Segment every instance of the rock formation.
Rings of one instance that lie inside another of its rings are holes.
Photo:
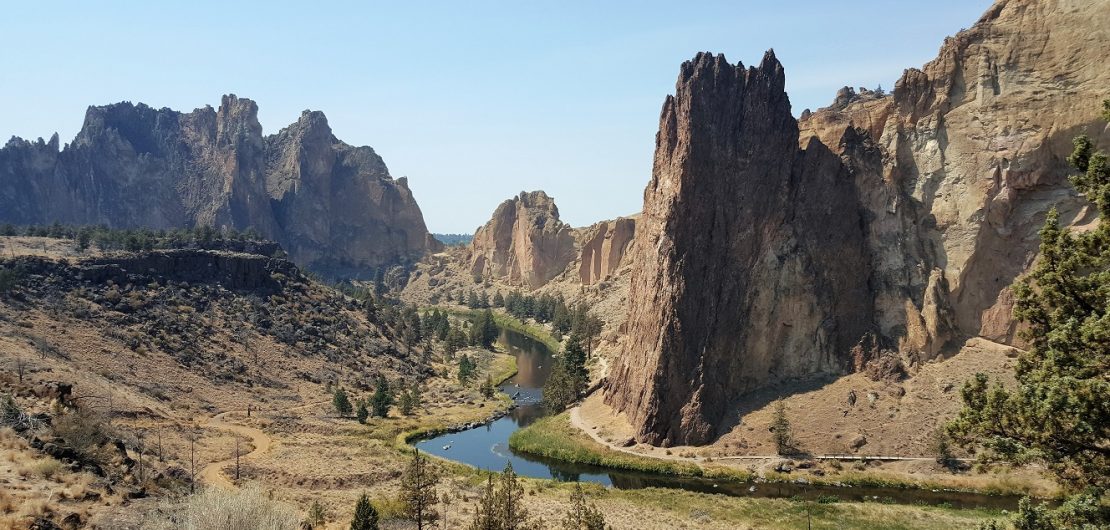
[[[635,219],[622,217],[612,221],[602,221],[590,227],[580,230],[578,263],[579,279],[583,285],[590,285],[609,278],[617,272],[623,261],[635,233]]]
[[[306,111],[296,123],[271,136],[263,136],[254,101],[225,95],[218,111],[206,106],[189,113],[124,103],[89,108],[83,127],[73,142],[60,149],[57,134],[48,142],[13,139],[0,151],[0,221],[21,224],[103,224],[114,227],[146,227],[160,229],[200,226],[253,230],[282,244],[294,261],[326,274],[352,275],[371,267],[413,260],[436,245],[427,232],[420,211],[404,179],[392,180],[382,159],[369,147],[352,147],[334,138],[322,113]]]
[[[651,443],[696,444],[708,441],[733,397],[772,381],[845,368],[850,348],[870,330],[871,304],[868,292],[868,257],[854,183],[840,159],[816,139],[803,151],[797,147],[798,128],[784,90],[784,71],[770,51],[757,68],[730,65],[723,56],[704,53],[682,66],[675,94],[664,102],[651,181],[645,190],[644,209],[635,237],[627,348],[612,372],[606,401],[629,416],[641,440]]]
[[[920,69],[907,69],[889,96],[849,92],[830,107],[806,114],[800,123],[802,145],[814,136],[846,157],[864,161],[855,173],[865,217],[869,220],[869,244],[874,254],[877,323],[882,334],[896,341],[902,350],[916,350],[932,357],[949,338],[980,335],[1005,344],[1014,340],[1009,285],[1030,263],[1038,244],[1036,234],[1049,207],[1058,207],[1066,223],[1083,224],[1094,218],[1065,180],[1071,171],[1066,162],[1074,135],[1086,133],[1102,146],[1110,145],[1110,131],[1098,117],[1101,100],[1110,96],[1110,73],[1104,58],[1110,55],[1110,39],[1098,36],[1110,23],[1110,9],[1100,0],[998,0],[972,28],[944,41],[938,57]],[[874,143],[872,155],[840,142],[846,128],[856,127]]]
[[[972,28],[946,40],[937,58],[920,69],[906,70],[891,94],[843,89],[829,108],[803,112],[800,124],[790,118],[779,64],[769,55],[759,68],[745,69],[705,54],[683,65],[675,95],[664,103],[652,180],[645,191],[644,213],[635,235],[627,347],[610,374],[605,400],[630,418],[639,440],[657,444],[700,443],[713,437],[731,400],[745,391],[815,372],[860,369],[848,362],[854,340],[916,360],[930,358],[974,335],[1009,344],[1014,341],[1011,282],[1031,264],[1045,211],[1054,206],[1071,225],[1090,223],[1094,216],[1066,182],[1072,137],[1085,132],[1104,148],[1110,146],[1110,130],[1098,117],[1101,100],[1110,96],[1109,39],[1098,37],[1110,23],[1110,12],[1100,0],[999,0]]]
[[[542,191],[525,192],[500,204],[495,211],[491,220],[477,230],[471,243],[471,275],[498,278],[514,284],[537,288],[563,272],[576,255],[574,238],[570,227],[561,221],[554,200]]]

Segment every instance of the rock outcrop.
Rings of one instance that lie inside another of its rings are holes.
[[[570,226],[560,220],[558,210],[552,198],[542,191],[525,192],[500,204],[495,211],[491,220],[477,230],[471,243],[471,261],[470,268],[472,276],[497,278],[513,284],[536,288],[562,273],[576,256],[575,242]]]
[[[627,348],[610,375],[606,401],[629,416],[641,441],[657,444],[697,444],[709,441],[733,397],[774,381],[844,368],[849,362],[849,349],[871,329],[871,304],[868,286],[868,256],[854,181],[841,160],[816,139],[803,150],[797,147],[798,128],[784,90],[784,71],[770,51],[757,68],[730,65],[723,56],[704,53],[682,66],[675,94],[664,103],[657,140],[653,176],[645,191],[644,208],[635,237]]]
[[[602,221],[584,229],[580,229],[578,264],[579,279],[583,285],[590,285],[611,278],[620,268],[635,234],[636,221],[632,218],[621,217],[611,221]]]
[[[626,349],[610,374],[605,400],[630,419],[640,441],[658,444],[699,443],[712,439],[730,402],[745,391],[810,373],[861,368],[848,361],[855,339],[881,357],[894,350],[912,363],[935,356],[968,337],[981,336],[997,342],[1014,343],[1011,284],[1035,258],[1038,230],[1049,207],[1058,208],[1064,221],[1077,226],[1092,222],[1094,215],[1066,181],[1072,137],[1088,133],[1100,147],[1110,147],[1110,130],[1098,116],[1110,79],[1104,60],[1110,53],[1110,11],[1101,0],[998,0],[972,28],[946,40],[936,61],[904,73],[891,94],[843,89],[829,108],[803,112],[800,124],[790,118],[778,63],[768,56],[759,68],[742,69],[704,53],[682,67],[675,96],[664,103],[652,180],[645,192],[645,208],[635,236]]]
[[[427,232],[420,211],[404,178],[393,180],[381,158],[369,147],[352,147],[334,138],[322,113],[306,111],[296,123],[271,136],[263,136],[254,101],[225,95],[218,111],[207,106],[189,113],[125,103],[89,108],[83,127],[73,142],[60,149],[57,134],[49,142],[12,139],[0,152],[0,221],[21,224],[103,224],[114,227],[144,227],[163,229],[199,226],[253,230],[282,244],[296,263],[330,275],[354,275],[369,268],[418,259],[428,248],[439,248]]]
[[[1037,233],[1050,206],[1058,208],[1064,221],[1076,225],[1092,221],[1093,214],[1065,181],[1071,170],[1066,161],[1073,137],[1084,132],[1102,146],[1110,145],[1110,130],[1098,116],[1101,100],[1110,96],[1110,70],[1105,64],[1110,45],[1104,29],[1110,25],[1110,9],[1100,0],[999,0],[969,29],[945,41],[937,58],[920,69],[908,69],[885,98],[865,92],[840,94],[832,106],[805,114],[800,124],[803,146],[814,136],[858,165],[855,173],[865,217],[869,220],[869,245],[874,254],[877,325],[900,349],[935,355],[949,338],[981,335],[1006,344],[1015,339],[1010,315],[1013,299],[1008,287],[1028,266],[1038,247]],[[862,153],[855,144],[840,143],[846,128],[868,137],[873,153]]]

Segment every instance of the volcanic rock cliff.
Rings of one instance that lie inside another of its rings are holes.
[[[1101,0],[998,0],[973,27],[945,41],[937,58],[920,69],[907,69],[890,95],[882,96],[844,89],[833,106],[803,115],[801,142],[815,136],[847,157],[868,159],[855,173],[869,227],[869,243],[874,252],[876,308],[881,334],[897,341],[902,350],[918,350],[931,357],[951,337],[981,335],[1004,344],[1015,340],[1009,285],[1028,266],[1038,247],[1037,233],[1047,210],[1055,205],[1065,223],[1084,224],[1094,217],[1066,181],[1072,137],[1085,132],[1101,145],[1110,144],[1110,131],[1098,117],[1101,100],[1110,96],[1110,70],[1104,62],[1110,54],[1110,8]],[[846,128],[854,127],[874,142],[874,154],[866,155],[839,141]]]
[[[664,102],[653,170],[634,243],[627,344],[610,374],[605,401],[629,417],[639,440],[656,444],[703,443],[715,436],[731,401],[744,392],[808,374],[857,369],[880,349],[896,350],[911,363],[957,348],[964,338],[980,336],[1002,343],[1015,342],[1010,284],[1035,258],[1038,230],[1049,207],[1056,206],[1065,222],[1080,226],[1094,218],[1066,181],[1072,137],[1085,132],[1101,146],[1110,145],[1110,131],[1097,115],[1110,83],[1104,58],[1110,55],[1110,11],[1101,0],[1000,0],[971,28],[944,42],[937,60],[905,72],[891,94],[843,89],[829,108],[803,112],[800,124],[791,119],[779,64],[769,55],[759,68],[734,67],[706,53],[682,66],[675,95]],[[850,364],[847,355],[856,340],[868,350]]]
[[[473,276],[497,278],[513,284],[523,285],[533,288],[541,286],[564,271],[569,263],[576,258],[575,242],[570,226],[560,220],[558,210],[552,198],[542,191],[525,192],[500,204],[495,211],[490,221],[477,230],[471,244],[471,272]]]
[[[189,113],[125,103],[89,108],[83,127],[73,142],[60,149],[57,134],[49,142],[12,139],[0,152],[0,222],[27,224],[69,223],[164,229],[205,225],[255,231],[282,244],[295,262],[327,274],[353,275],[368,268],[416,259],[430,248],[439,248],[427,232],[421,213],[404,178],[392,180],[382,159],[369,147],[353,147],[335,139],[322,113],[306,111],[298,121],[275,135],[263,136],[254,101],[225,95],[218,111],[206,106]]]
[[[723,56],[704,53],[682,66],[675,94],[664,102],[651,181],[645,191],[644,207],[634,247],[628,346],[612,372],[607,402],[627,414],[648,443],[694,444],[708,442],[732,397],[771,381],[842,368],[848,351],[870,328],[871,306],[868,290],[868,254],[853,180],[841,160],[817,140],[801,151],[797,145],[798,130],[784,88],[784,71],[771,51],[757,68],[729,64]]]

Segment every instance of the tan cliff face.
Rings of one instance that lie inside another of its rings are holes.
[[[867,255],[854,184],[841,160],[817,140],[801,151],[797,146],[798,129],[784,90],[784,71],[771,52],[758,67],[733,66],[720,55],[701,54],[682,66],[675,94],[664,103],[657,140],[653,176],[644,193],[644,208],[635,236],[626,347],[610,374],[605,401],[629,417],[640,440],[655,444],[699,444],[709,441],[732,398],[772,381],[844,369],[848,350],[870,330],[871,308],[867,285]]]
[[[584,285],[591,285],[601,281],[613,278],[618,272],[627,254],[635,232],[636,221],[631,218],[622,217],[611,221],[602,221],[592,226],[575,231],[579,239],[578,266],[579,280]]]
[[[876,98],[869,94],[847,94],[832,106],[803,116],[801,142],[814,135],[842,154],[840,138],[847,126],[863,128],[877,146],[873,165],[856,173],[865,215],[871,220],[870,245],[875,254],[877,298],[876,309],[882,334],[898,339],[903,349],[917,349],[933,355],[947,337],[982,335],[1001,342],[1013,341],[1011,282],[1029,266],[1038,246],[1036,234],[1049,207],[1057,206],[1065,223],[1088,223],[1093,215],[1065,181],[1071,170],[1066,163],[1073,137],[1085,132],[1102,145],[1110,143],[1110,133],[1098,116],[1101,100],[1110,97],[1110,70],[1104,66],[1110,47],[1105,28],[1110,24],[1110,10],[1101,0],[1000,0],[973,27],[944,42],[937,58],[920,69],[907,70],[888,97]]]
[[[477,230],[470,246],[471,252],[470,268],[472,276],[500,279],[514,285],[522,285],[531,288],[539,287],[562,273],[575,257],[575,243],[571,228],[560,220],[558,210],[552,198],[542,191],[523,192],[518,196],[503,202],[495,211],[490,221]]]
[[[1098,117],[1101,100],[1110,97],[1110,70],[1102,63],[1110,53],[1110,12],[1100,0],[1000,0],[970,29],[945,42],[938,57],[920,70],[907,70],[890,95],[842,90],[833,106],[804,114],[795,125],[766,66],[746,71],[705,55],[683,66],[675,96],[664,104],[653,174],[633,247],[627,342],[610,375],[605,401],[629,418],[639,440],[657,444],[702,443],[714,437],[728,403],[744,392],[817,372],[845,370],[846,345],[858,333],[915,360],[931,358],[969,337],[982,336],[1005,344],[1015,341],[1010,284],[1032,263],[1045,211],[1054,206],[1071,225],[1090,223],[1094,216],[1066,182],[1072,137],[1085,132],[1101,146],[1110,146],[1110,131]],[[788,133],[805,154],[792,157],[779,140]]]
[[[206,107],[187,113],[127,103],[89,108],[82,129],[73,142],[60,149],[56,135],[48,142],[13,139],[0,151],[0,221],[21,224],[103,224],[114,227],[185,228],[200,226],[253,230],[282,244],[295,262],[326,274],[353,275],[378,266],[415,260],[438,245],[430,240],[420,211],[404,179],[393,180],[380,157],[370,147],[352,147],[334,138],[322,113],[306,112],[296,123],[271,136],[263,136],[254,101],[225,95],[218,110]]]

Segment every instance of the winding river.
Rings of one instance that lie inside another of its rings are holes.
[[[846,501],[874,501],[907,504],[947,505],[960,508],[1016,509],[1019,496],[997,496],[951,491],[862,486],[841,486],[788,483],[722,481],[692,477],[679,477],[621,470],[557,461],[514,452],[507,441],[513,432],[528,425],[545,414],[541,404],[542,387],[550,373],[553,362],[552,353],[544,344],[518,332],[502,328],[498,343],[517,358],[518,373],[500,386],[500,390],[515,398],[517,406],[508,414],[491,422],[458,432],[444,434],[416,442],[415,446],[424,452],[486,470],[501,471],[509,461],[520,476],[568,481],[592,482],[621,489],[657,487],[739,496],[774,498],[800,498],[814,500],[833,497]]]

